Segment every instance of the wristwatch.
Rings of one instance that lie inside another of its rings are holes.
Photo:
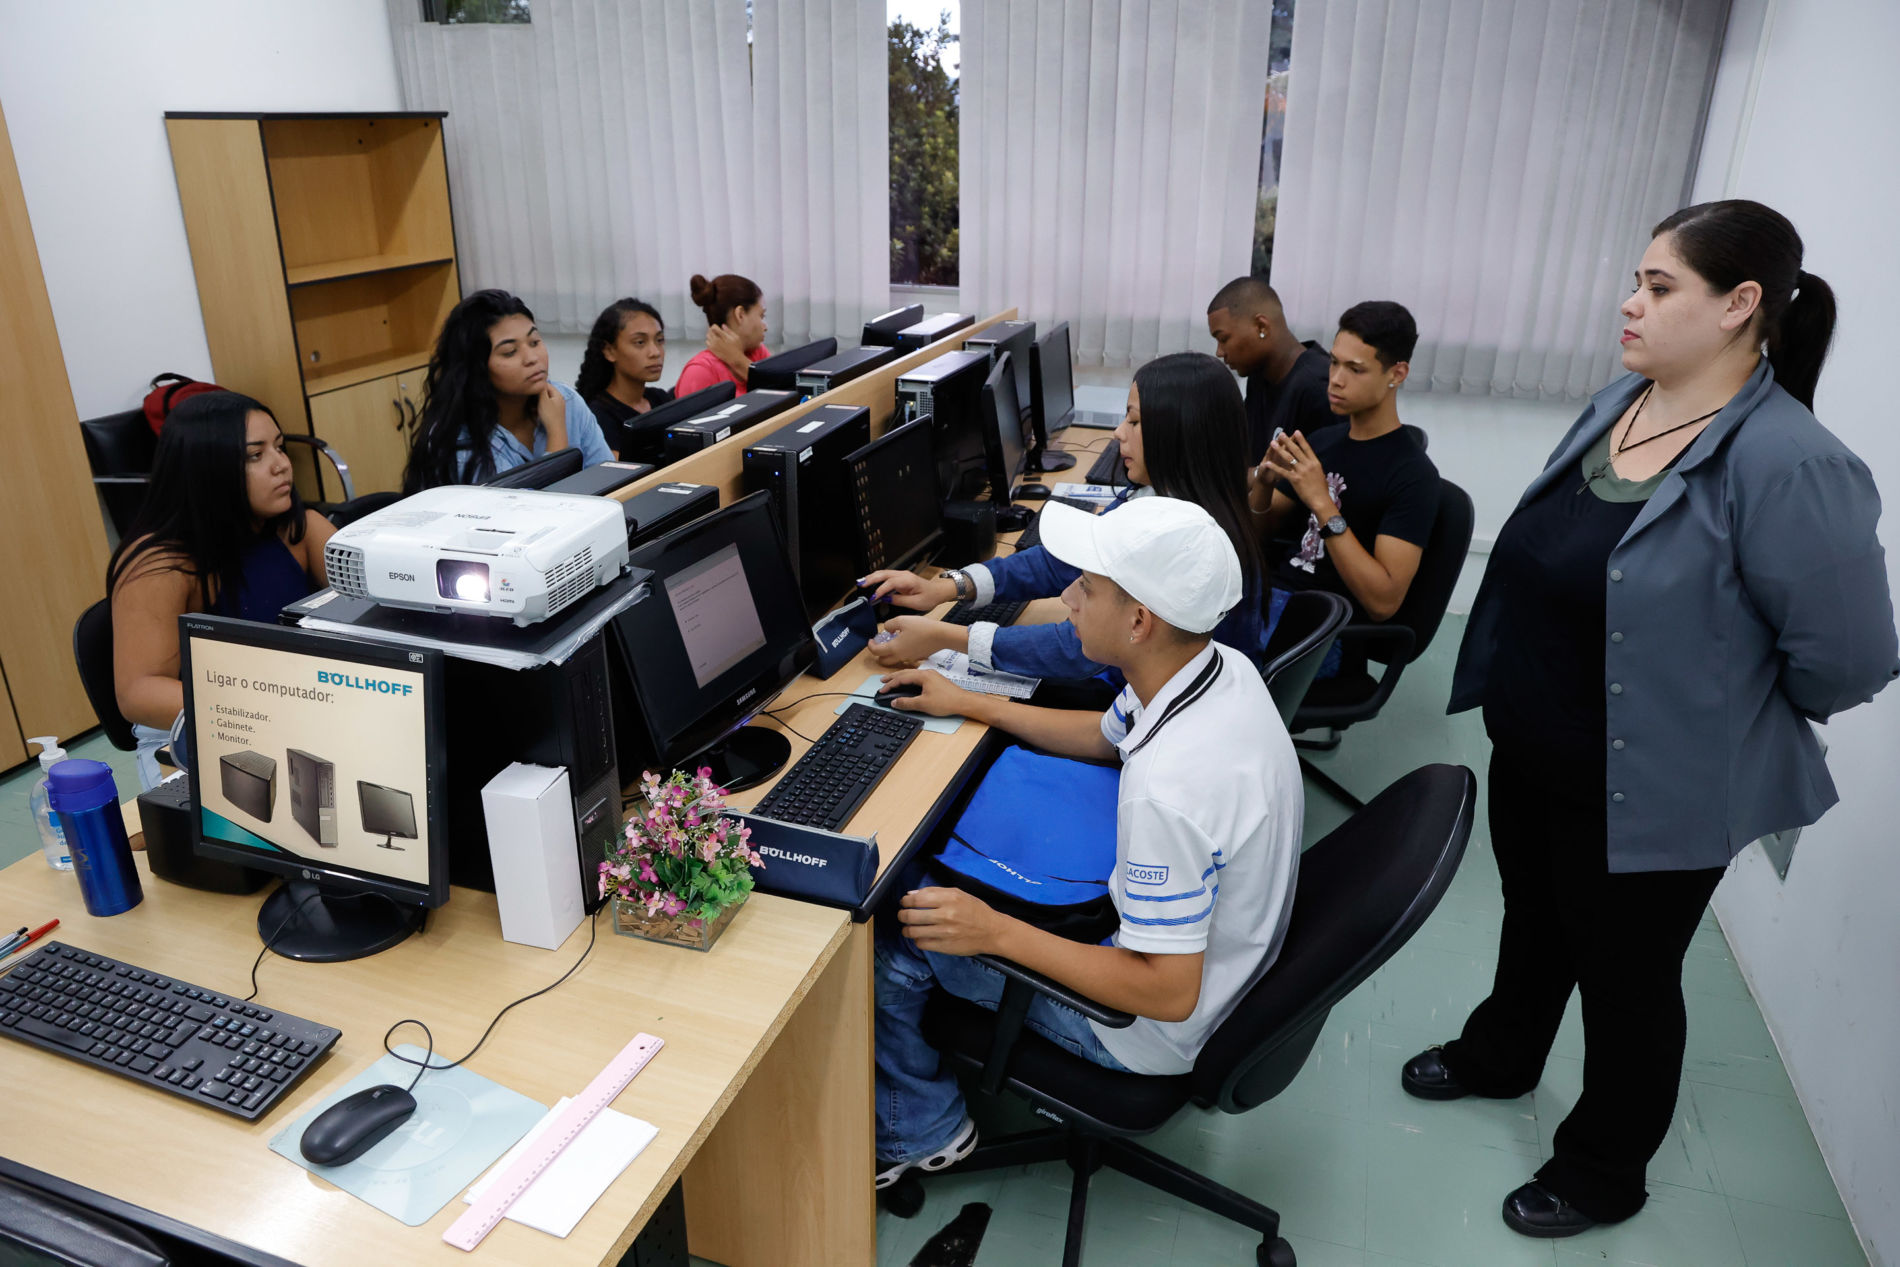
[[[953,569],[944,573],[944,577],[951,580],[954,586],[957,601],[966,601],[974,597],[974,583],[962,569]]]
[[[1347,522],[1342,515],[1335,514],[1321,526],[1320,532],[1324,536],[1335,536],[1345,533],[1348,527]]]

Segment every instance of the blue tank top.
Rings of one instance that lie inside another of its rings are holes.
[[[213,609],[214,613],[262,623],[275,623],[279,612],[285,606],[307,596],[316,589],[303,567],[282,540],[273,535],[257,542],[246,551],[241,560],[242,582],[234,604],[231,595],[221,593]]]

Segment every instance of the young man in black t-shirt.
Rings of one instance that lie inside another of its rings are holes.
[[[1276,624],[1290,592],[1318,587],[1349,597],[1359,618],[1380,623],[1396,613],[1410,588],[1438,512],[1439,473],[1422,448],[1401,429],[1396,390],[1406,377],[1418,334],[1411,314],[1397,302],[1375,301],[1356,305],[1341,316],[1330,359],[1328,402],[1347,422],[1310,435],[1295,429],[1274,439],[1249,477],[1249,502],[1276,543],[1273,553],[1279,557],[1270,598],[1269,629]],[[1320,673],[1328,677],[1339,671],[1337,646]]]
[[[1241,277],[1225,285],[1208,305],[1207,321],[1219,358],[1246,381],[1245,404],[1249,435],[1249,461],[1259,462],[1276,430],[1314,432],[1343,418],[1336,417],[1327,400],[1328,355],[1316,342],[1300,342],[1290,332],[1277,294],[1263,278]]]

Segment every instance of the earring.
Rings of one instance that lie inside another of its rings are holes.
[[[1258,332],[1257,337],[1261,339],[1265,338],[1265,332]]]

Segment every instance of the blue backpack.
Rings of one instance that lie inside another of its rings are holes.
[[[1116,855],[1116,817],[1120,773],[1117,768],[1042,754],[1012,744],[993,763],[951,831],[948,843],[927,865],[939,882],[973,893],[997,910],[1073,940],[1097,942],[1113,932],[1120,923],[1107,893]]]

